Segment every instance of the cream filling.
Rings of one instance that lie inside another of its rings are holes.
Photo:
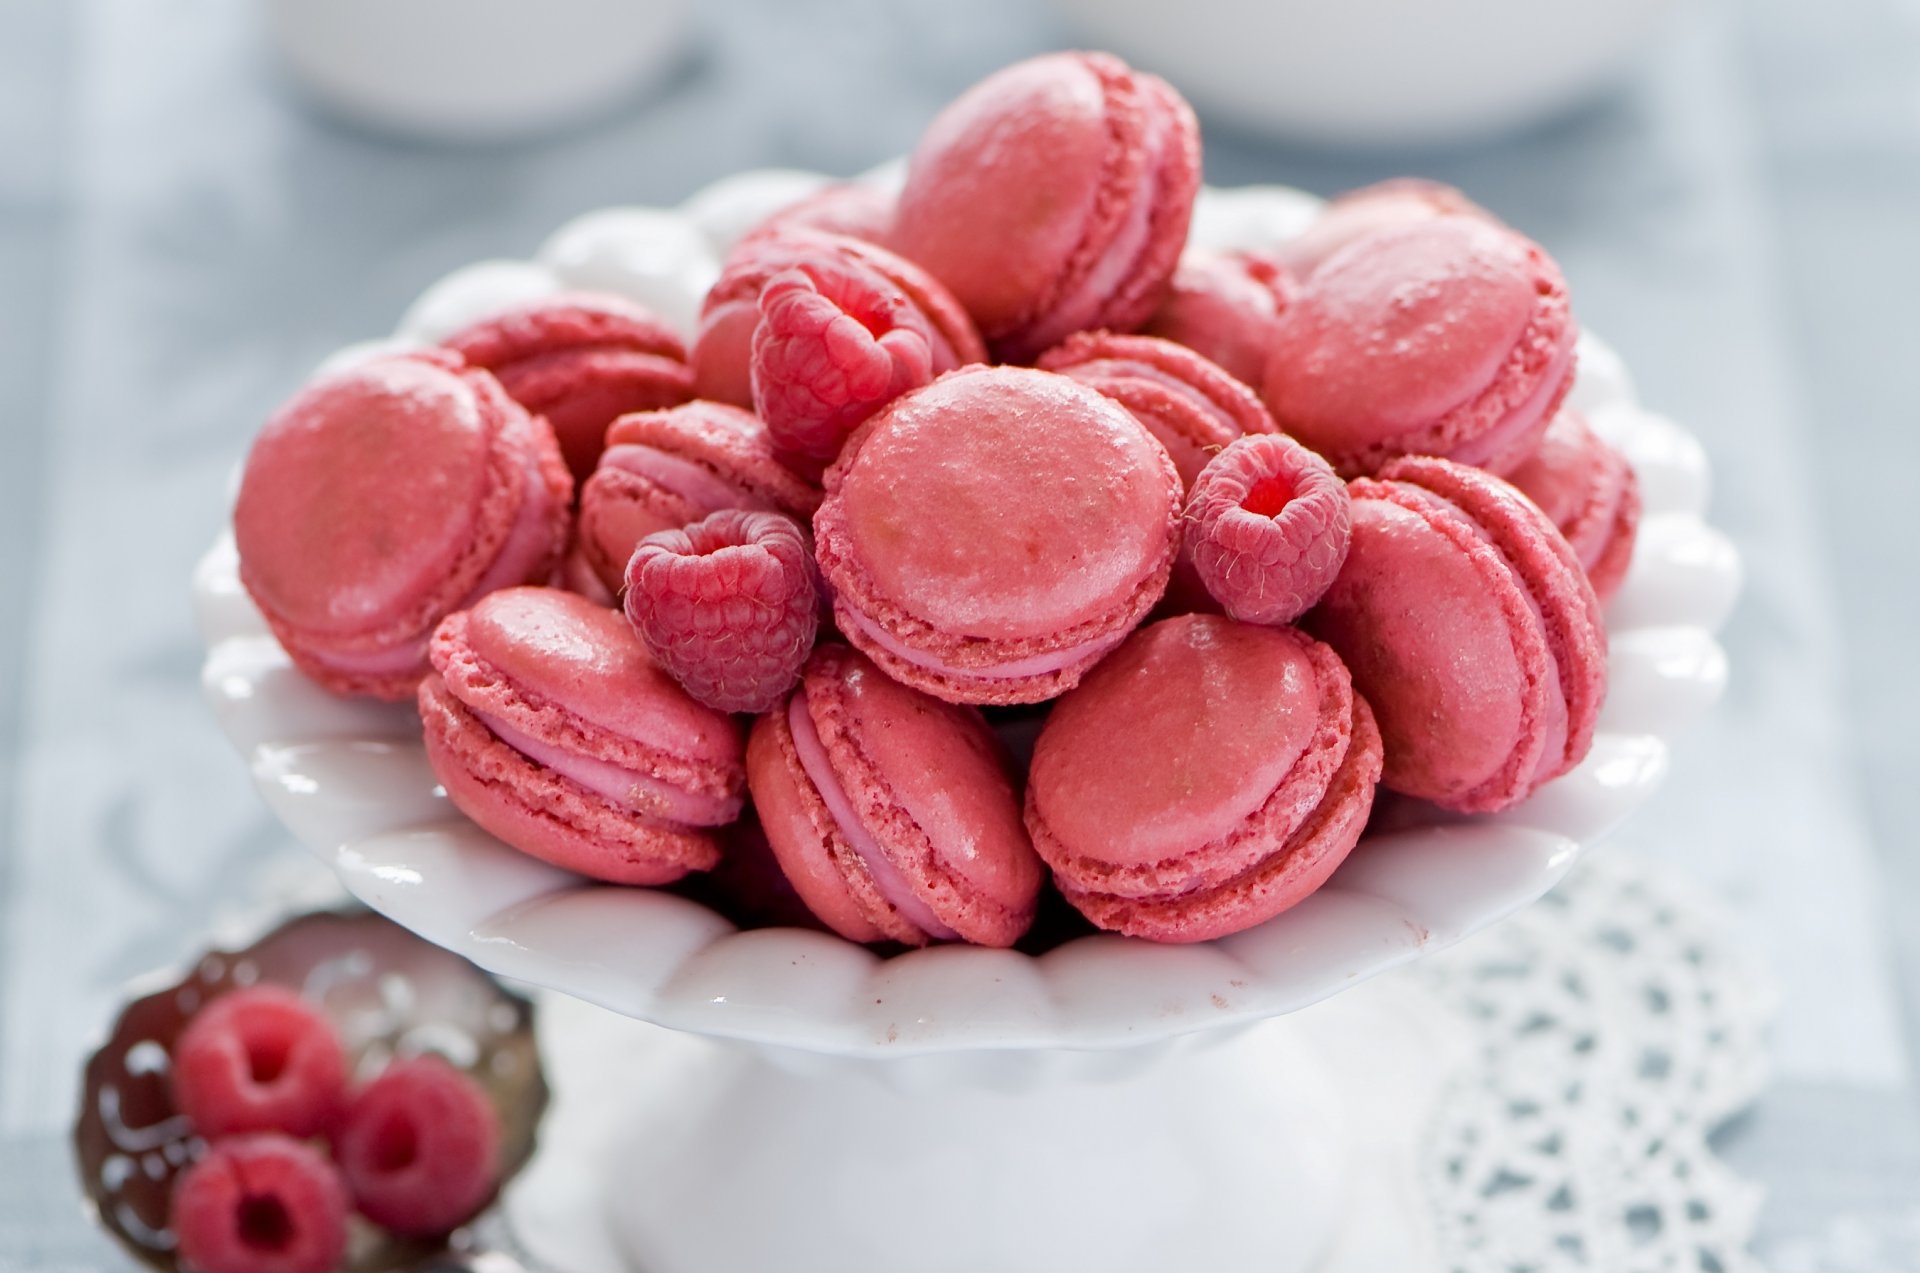
[[[1471,439],[1447,457],[1458,462],[1479,466],[1499,457],[1504,450],[1541,422],[1541,417],[1570,372],[1575,354],[1575,337],[1571,329],[1556,353],[1541,381],[1529,396],[1516,406],[1492,429],[1476,438]]]
[[[802,769],[825,803],[838,831],[860,860],[883,898],[907,920],[935,940],[956,941],[960,934],[943,924],[889,859],[855,813],[850,800],[834,772],[806,705],[805,689],[792,696],[787,709],[790,730]]]
[[[640,444],[620,444],[608,449],[601,457],[600,464],[636,475],[683,499],[703,516],[724,509],[741,508],[765,511],[773,507],[746,490],[720,478],[699,465]]]
[[[1087,659],[1103,655],[1127,636],[1125,631],[1091,640],[1060,650],[1008,661],[986,668],[960,667],[943,661],[931,654],[909,647],[887,633],[864,614],[848,608],[844,614],[860,632],[882,648],[911,665],[938,674],[979,681],[1010,681],[1051,674]]]
[[[1151,119],[1145,145],[1148,153],[1144,173],[1118,233],[1081,281],[1053,306],[1050,313],[1029,342],[1044,349],[1082,327],[1134,269],[1148,242],[1152,212],[1156,204],[1169,139],[1173,132],[1170,121],[1158,112],[1149,112]]]
[[[549,769],[616,804],[680,823],[696,826],[722,825],[738,813],[738,802],[687,792],[649,776],[609,762],[573,753],[541,741],[506,723],[501,717],[468,706],[470,711],[503,743]]]

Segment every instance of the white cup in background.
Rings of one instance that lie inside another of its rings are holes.
[[[686,42],[692,0],[263,0],[268,34],[291,75],[322,105],[345,118],[377,129],[437,140],[472,142],[503,140],[551,131],[601,113],[664,73]]]

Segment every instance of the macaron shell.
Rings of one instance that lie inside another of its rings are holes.
[[[1164,299],[1141,331],[1193,349],[1248,386],[1261,384],[1272,342],[1272,326],[1295,284],[1275,262],[1255,253],[1224,254],[1190,250],[1181,260]]]
[[[1477,217],[1445,216],[1380,231],[1345,246],[1320,265],[1277,319],[1261,392],[1281,428],[1324,455],[1346,475],[1370,472],[1398,454],[1453,455],[1479,444],[1498,453],[1473,459],[1518,462],[1570,386],[1574,326],[1559,269],[1528,240]]]
[[[1219,616],[1186,615],[1162,621],[1138,632],[1053,709],[1036,745],[1029,778],[1026,818],[1034,843],[1064,888],[1130,898],[1170,897],[1210,889],[1247,872],[1290,840],[1318,806],[1349,745],[1352,691],[1347,671],[1329,648],[1294,629],[1241,624]]]
[[[912,945],[924,945],[928,937],[889,907],[840,831],[820,794],[803,772],[783,706],[756,719],[749,737],[747,753],[749,782],[755,808],[781,871],[814,915],[839,935],[862,944],[889,941]]]
[[[1025,832],[1018,798],[996,739],[977,710],[948,704],[894,682],[864,657],[845,647],[823,647],[810,663],[803,682],[806,707],[835,774],[866,829],[893,866],[940,921],[971,942],[1009,946],[1029,927],[1045,873]]]
[[[1509,562],[1542,622],[1566,707],[1565,751],[1557,760],[1549,756],[1531,784],[1536,786],[1572,768],[1589,751],[1607,686],[1607,635],[1597,595],[1569,544],[1544,514],[1509,483],[1473,467],[1425,457],[1407,457],[1381,470],[1385,480],[1414,483],[1445,498],[1475,521]]]
[[[1001,358],[1029,358],[1074,330],[1097,326],[1136,328],[1157,307],[1183,246],[1199,179],[1198,129],[1190,108],[1170,87],[1104,54],[1062,53],[1030,59],[982,80],[941,112],[912,152],[891,243],[951,288]]]
[[[1278,432],[1270,414],[1254,392],[1217,365],[1189,348],[1155,337],[1083,331],[1042,356],[1037,366],[1080,380],[1126,407],[1167,449],[1185,486],[1189,486],[1213,455],[1241,435]]]
[[[1382,767],[1382,740],[1366,700],[1355,693],[1348,730],[1349,743],[1320,803],[1280,852],[1270,854],[1241,875],[1202,892],[1166,901],[1086,893],[1062,883],[1068,901],[1103,929],[1158,942],[1187,943],[1210,940],[1249,929],[1293,907],[1321,887],[1355,847],[1366,827]]]
[[[1450,186],[1418,178],[1397,178],[1354,190],[1333,199],[1301,234],[1278,245],[1273,253],[1286,268],[1304,277],[1345,246],[1378,231],[1446,215],[1466,215],[1498,223],[1497,219]]]
[[[636,816],[531,761],[499,740],[450,693],[436,674],[419,683],[418,698],[429,761],[454,805],[487,831],[529,855],[595,879],[617,884],[656,885],[675,881],[692,871],[709,869],[719,861],[719,845],[713,835]]]
[[[606,427],[624,412],[655,409],[686,401],[692,394],[693,378],[683,343],[667,321],[619,297],[569,293],[531,303],[482,320],[445,341],[471,364],[492,370],[515,401],[550,421],[575,480],[585,480],[600,452]]]
[[[572,593],[550,588],[512,588],[490,594],[462,615],[451,616],[434,638],[434,664],[467,705],[497,716],[539,741],[649,772],[674,786],[709,796],[737,795],[743,785],[741,733],[733,717],[697,703],[651,658],[622,615]]]
[[[1587,572],[1598,596],[1604,602],[1619,586],[1629,562],[1641,512],[1637,476],[1623,455],[1595,434],[1576,410],[1563,409],[1556,415],[1533,454],[1512,472],[1508,479],[1556,524]]]
[[[827,476],[827,498],[816,518],[822,568],[836,590],[888,624],[999,642],[1041,640],[1147,608],[1163,584],[1177,533],[1179,480],[1164,452],[1123,408],[1065,377],[1009,367],[958,372],[904,397],[857,432]]]
[[[1031,321],[1038,300],[1052,292],[1096,217],[1116,214],[1099,206],[1117,182],[1107,165],[1139,158],[1110,146],[1106,86],[1080,56],[1061,54],[1024,61],[986,78],[949,104],[933,121],[914,150],[897,211],[892,246],[939,277],[959,299],[989,341],[998,341]]]

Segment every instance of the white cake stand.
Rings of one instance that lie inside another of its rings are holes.
[[[293,670],[238,586],[231,540],[213,547],[193,580],[209,701],[275,814],[369,906],[485,968],[611,1011],[571,1007],[550,1015],[573,1042],[556,1071],[562,1113],[550,1130],[572,1147],[526,1204],[528,1228],[596,1249],[604,1267],[683,1273],[1133,1270],[1285,1273],[1352,1263],[1357,1242],[1394,1267],[1380,1186],[1420,1119],[1446,1049],[1406,996],[1356,995],[1312,1013],[1292,1014],[1487,926],[1545,894],[1591,844],[1649,796],[1665,771],[1668,742],[1721,693],[1726,661],[1713,636],[1739,589],[1738,555],[1704,520],[1708,465],[1691,435],[1638,407],[1617,357],[1585,337],[1575,401],[1639,470],[1647,511],[1631,572],[1609,611],[1612,687],[1590,757],[1519,808],[1472,820],[1421,810],[1365,841],[1319,893],[1259,928],[1201,946],[1165,947],[1105,935],[1074,940],[1042,956],[944,946],[887,959],[833,937],[795,930],[744,931],[680,896],[586,882],[507,849],[452,809],[429,771],[411,709],[331,698]],[[452,274],[414,304],[395,338],[337,355],[426,343],[501,305],[566,288],[622,292],[689,326],[728,242],[760,216],[824,179],[769,171],[731,178],[676,209],[606,209],[563,227],[530,262],[486,262]],[[1208,246],[1263,246],[1297,232],[1317,204],[1299,192],[1263,187],[1203,193],[1193,236]]]

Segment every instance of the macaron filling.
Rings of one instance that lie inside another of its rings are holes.
[[[728,508],[771,510],[772,506],[746,490],[722,479],[697,463],[670,455],[653,448],[629,443],[612,446],[601,456],[600,467],[611,467],[637,476],[684,500],[696,510],[696,518]]]
[[[1544,426],[1574,370],[1577,331],[1570,325],[1562,337],[1547,368],[1535,388],[1492,429],[1453,449],[1447,457],[1462,463],[1485,467],[1496,465],[1506,470],[1525,458],[1525,454],[1513,454],[1530,432]]]
[[[671,821],[694,826],[720,826],[738,816],[742,800],[702,796],[674,787],[648,775],[545,743],[512,726],[496,714],[468,705],[466,709],[502,742],[528,758],[617,805],[639,810]]]
[[[914,891],[905,876],[895,867],[858,817],[852,803],[834,771],[808,709],[804,687],[791,698],[787,710],[788,725],[802,769],[821,797],[841,836],[857,856],[883,899],[907,920],[935,940],[957,941],[960,934],[942,922]]]
[[[1125,629],[1053,651],[1007,660],[988,666],[963,666],[940,658],[936,655],[907,645],[883,629],[863,612],[841,605],[835,613],[840,622],[848,623],[876,645],[910,665],[938,675],[982,681],[1012,681],[1048,675],[1102,656],[1120,643],[1129,633]]]
[[[1133,271],[1149,243],[1152,219],[1169,144],[1175,133],[1172,117],[1166,112],[1150,108],[1145,111],[1147,131],[1143,139],[1145,161],[1140,181],[1132,192],[1132,200],[1115,234],[1081,279],[1051,305],[1050,313],[1037,321],[1025,343],[1042,349],[1095,321],[1103,307]]]

